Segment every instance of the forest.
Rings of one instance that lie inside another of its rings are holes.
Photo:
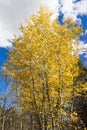
[[[5,95],[0,96],[0,130],[87,130],[87,68],[84,67],[80,59],[78,45],[79,47],[80,42],[78,38],[82,33],[82,29],[80,25],[75,23],[72,19],[65,19],[62,26],[58,21],[58,17],[54,20],[51,19],[53,12],[49,11],[48,9],[41,6],[39,12],[38,12],[25,21],[27,21],[27,25],[25,26],[21,24],[19,30],[20,28],[20,36],[14,35],[14,38],[12,42],[12,48],[8,52],[8,59],[4,65],[2,69],[2,76],[6,83]]]

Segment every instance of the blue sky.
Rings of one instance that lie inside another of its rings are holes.
[[[14,34],[20,35],[19,34],[18,28],[21,22],[24,24],[25,24],[25,20],[24,22],[25,17],[29,17],[29,16],[37,11],[38,11],[40,4],[41,4],[48,7],[50,9],[54,11],[53,19],[55,19],[56,16],[60,16],[60,18],[71,18],[76,22],[80,23],[82,27],[83,31],[83,33],[81,37],[79,37],[79,40],[81,43],[79,47],[81,51],[80,50],[80,55],[82,62],[85,65],[83,66],[87,66],[87,56],[86,54],[87,46],[86,42],[87,44],[87,0],[21,0],[14,0],[16,1],[8,0],[0,0],[0,66],[2,67],[5,62],[7,59],[8,58],[7,53],[8,49],[6,48],[10,48],[12,47],[11,43],[9,43],[7,39],[12,39]],[[5,86],[5,82],[0,77],[0,90],[2,86]],[[0,72],[1,74],[1,69]]]
[[[0,68],[1,67],[2,67],[3,67],[4,64],[8,58],[7,51],[8,53],[8,49],[4,48],[1,47],[0,49]],[[4,94],[5,90],[6,83],[5,82],[3,78],[1,77],[3,76],[0,76],[0,91],[0,96]],[[0,69],[0,75],[2,74],[2,70]]]

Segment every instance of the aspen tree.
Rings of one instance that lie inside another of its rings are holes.
[[[9,59],[5,65],[7,70],[7,75],[11,75],[10,76],[13,81],[13,88],[16,89],[17,87],[19,94],[20,106],[22,106],[24,112],[28,110],[31,113],[35,115],[35,120],[37,123],[39,127],[38,129],[45,130],[49,130],[64,129],[62,128],[63,118],[62,120],[63,113],[65,114],[64,110],[62,109],[65,104],[68,104],[71,99],[72,95],[73,85],[73,79],[78,76],[79,67],[78,66],[78,62],[79,58],[76,51],[74,46],[75,46],[79,43],[77,39],[78,37],[81,33],[81,27],[78,25],[77,27],[75,24],[72,20],[69,19],[65,21],[64,26],[60,25],[57,20],[51,20],[51,17],[53,13],[47,9],[41,6],[40,11],[36,14],[32,15],[27,21],[27,25],[25,26],[21,25],[20,30],[22,34],[18,39],[15,35],[14,40],[14,41],[12,49],[9,53]]]

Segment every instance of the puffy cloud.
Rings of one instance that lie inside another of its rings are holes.
[[[20,22],[25,23],[24,21],[26,16],[27,17],[31,15],[37,11],[38,11],[39,7],[41,4],[48,7],[52,10],[53,10],[55,14],[54,16],[54,18],[56,14],[57,16],[58,10],[57,12],[58,6],[58,1],[56,0],[0,0],[0,46],[2,47],[11,46],[11,43],[8,42],[7,39],[12,39],[13,37],[13,35],[14,33],[19,34],[18,28],[20,24]]]
[[[75,4],[76,12],[76,13],[81,15],[86,14],[87,16],[87,0],[81,0]]]
[[[87,14],[87,0],[0,0],[0,46],[5,47],[7,46],[11,46],[11,43],[8,42],[7,39],[12,39],[14,33],[19,34],[18,28],[20,24],[20,22],[25,23],[24,21],[25,17],[27,17],[31,15],[37,11],[38,11],[40,4],[41,4],[48,7],[50,9],[54,11],[54,17],[61,11],[64,15],[65,18],[69,17],[74,19],[74,20],[78,20],[78,22],[82,22],[78,19],[77,19],[77,15],[79,14],[84,15],[82,14]]]
[[[71,17],[75,18],[74,13],[74,7],[73,0],[68,0],[64,1],[66,0],[61,0],[61,6],[60,10],[64,15],[65,18],[70,17]]]
[[[67,17],[72,18],[75,20],[77,19],[77,15],[80,14],[80,15],[87,14],[87,0],[68,0],[64,1],[66,0],[61,0],[61,8],[59,10],[63,13],[65,18],[69,18]]]
[[[80,54],[86,53],[84,54],[87,55],[87,44],[84,44],[84,42],[80,41],[80,45],[76,48],[78,49]]]

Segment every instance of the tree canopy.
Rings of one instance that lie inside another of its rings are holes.
[[[47,9],[43,7],[40,7],[40,11],[37,13],[33,15],[28,19],[27,20],[27,25],[25,26],[21,25],[20,27],[21,35],[18,37],[15,36],[14,38],[12,50],[9,53],[9,59],[5,65],[5,69],[6,71],[5,75],[10,76],[11,79],[13,84],[12,85],[12,90],[17,91],[19,103],[18,104],[21,108],[23,112],[28,111],[33,114],[32,115],[34,119],[37,123],[38,125],[38,129],[45,130],[50,129],[54,130],[56,129],[63,130],[65,126],[67,125],[63,126],[67,114],[67,121],[69,122],[72,117],[64,110],[64,106],[66,108],[67,105],[71,104],[72,107],[72,105],[71,100],[74,94],[77,94],[76,92],[74,93],[74,89],[76,84],[74,82],[75,78],[79,76],[80,70],[79,66],[78,65],[79,60],[78,53],[75,47],[79,45],[78,37],[81,33],[81,27],[73,22],[73,20],[69,19],[65,20],[63,26],[58,23],[57,19],[53,20],[52,21],[51,17],[53,13]],[[68,128],[72,126],[68,125]]]

